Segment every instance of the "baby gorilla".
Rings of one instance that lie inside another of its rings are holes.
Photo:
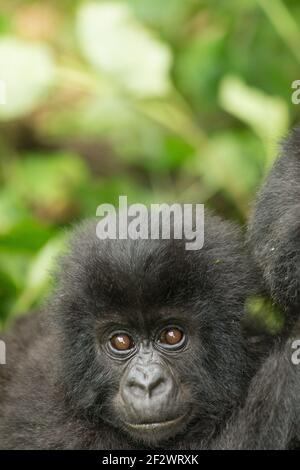
[[[210,447],[245,398],[250,381],[259,367],[261,355],[245,336],[241,322],[246,300],[257,291],[257,276],[245,251],[243,239],[236,226],[206,214],[204,249],[197,251],[186,251],[185,240],[98,240],[94,222],[80,228],[74,236],[68,255],[62,261],[55,295],[42,313],[22,318],[6,338],[8,364],[1,368],[0,413],[0,448],[7,449],[109,449],[162,447],[166,449],[197,449]]]

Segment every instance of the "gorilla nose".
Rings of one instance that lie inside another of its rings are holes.
[[[126,371],[120,384],[120,392],[122,400],[122,406],[125,417],[125,421],[130,423],[157,423],[169,420],[176,414],[179,392],[178,385],[173,376],[169,368],[164,364],[156,362],[144,361],[144,363],[131,363]]]
[[[155,400],[163,399],[167,397],[172,388],[172,381],[163,370],[160,365],[153,364],[153,365],[145,367],[139,366],[132,368],[129,372],[124,384],[123,393],[125,399],[131,401],[131,398],[140,399],[151,399],[155,397]]]

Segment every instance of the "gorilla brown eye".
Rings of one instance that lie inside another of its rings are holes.
[[[110,344],[113,349],[117,351],[127,351],[133,348],[134,344],[133,340],[128,334],[124,333],[118,333],[113,336],[110,340]]]
[[[171,346],[177,347],[182,345],[184,341],[184,335],[182,331],[179,329],[174,327],[172,328],[164,329],[159,338],[159,343],[168,347],[173,347]]]

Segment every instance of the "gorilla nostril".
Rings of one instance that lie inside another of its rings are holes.
[[[162,376],[158,376],[160,377],[154,378],[156,379],[149,383],[148,388],[148,392],[150,397],[153,395],[158,395],[164,392],[165,390],[165,384],[166,382],[164,377]]]
[[[144,384],[144,383],[134,380],[130,380],[127,384],[127,388],[133,393],[135,393],[144,394],[147,390],[147,389]]]

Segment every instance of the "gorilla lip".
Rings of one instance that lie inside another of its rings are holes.
[[[134,430],[148,431],[152,431],[158,429],[166,429],[170,427],[178,424],[184,419],[186,415],[183,415],[179,417],[172,420],[159,422],[145,423],[140,423],[138,424],[125,422],[124,424],[128,427]]]

